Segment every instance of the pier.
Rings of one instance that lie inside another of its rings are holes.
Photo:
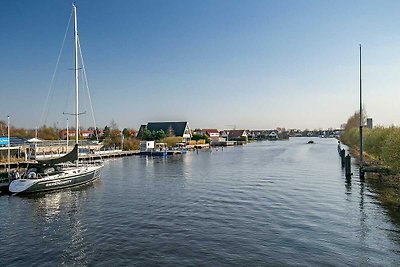
[[[79,160],[81,161],[96,160],[114,158],[124,157],[129,156],[138,155],[140,154],[138,150],[125,151],[119,150],[110,150],[108,151],[104,151],[96,152],[92,154],[80,154],[79,156]],[[26,160],[28,161],[22,160],[24,161],[11,162],[10,165],[10,169],[14,169],[23,168],[27,166],[29,164],[37,162],[34,160]],[[37,158],[38,160],[42,160],[47,159],[56,158],[63,155],[58,155],[52,154],[54,155],[38,156]],[[6,170],[8,166],[8,163],[0,163],[0,169]]]
[[[83,162],[84,161],[88,161],[106,159],[118,158],[123,157],[136,155],[140,155],[140,152],[137,150],[128,151],[116,150],[111,150],[107,151],[101,151],[91,154],[79,154],[79,160]],[[27,168],[28,165],[37,162],[34,160],[27,160],[29,161],[24,161],[10,162],[10,168],[11,170]],[[0,193],[8,191],[8,186],[10,182],[7,173],[0,173]],[[0,163],[0,170],[6,170],[8,167],[8,163]],[[38,159],[48,159],[55,158],[55,155],[49,155],[45,156],[38,157]]]

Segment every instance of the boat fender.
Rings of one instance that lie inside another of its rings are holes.
[[[36,173],[34,172],[30,172],[28,176],[28,178],[36,178]]]

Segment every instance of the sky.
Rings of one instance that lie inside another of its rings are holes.
[[[179,0],[108,1],[78,0],[78,29],[97,127],[104,127],[114,120],[120,128],[136,128],[150,121],[188,121],[192,128],[245,129],[273,129],[277,127],[306,129],[337,128],[359,108],[359,44],[362,44],[363,103],[368,116],[373,118],[374,125],[400,125],[400,35],[399,20],[400,1],[375,1],[251,0]],[[64,0],[2,1],[0,56],[0,120],[7,120],[7,115],[11,116],[11,124],[17,127],[33,128],[45,124],[50,126],[65,127],[67,119],[73,124],[73,118],[62,114],[73,112],[73,26],[70,25],[53,84],[51,82],[72,9],[72,2]],[[81,116],[82,126],[89,127],[94,125],[87,93],[83,87],[80,97],[80,110],[87,113]]]

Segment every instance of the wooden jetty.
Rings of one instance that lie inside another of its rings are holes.
[[[175,155],[183,154],[187,153],[180,150],[169,150],[155,151],[149,150],[151,151],[142,151],[138,153],[142,156],[153,156],[155,157],[166,156]]]
[[[128,156],[139,155],[139,150],[124,151],[120,150],[111,150],[109,151],[102,151],[91,154],[80,154],[79,156],[79,160],[81,161],[96,160],[113,158],[124,157]],[[24,161],[26,160],[22,161],[12,162],[10,164],[10,169],[14,169],[23,168],[27,166],[29,164],[37,162],[34,160],[30,160]],[[6,170],[8,166],[8,163],[0,163],[0,169]],[[52,156],[40,158],[38,159],[49,159],[58,157],[58,155],[52,155]]]
[[[394,173],[393,172],[390,168],[382,166],[364,166],[361,168],[361,172],[364,173],[369,173],[367,172],[375,173],[390,174]]]
[[[393,174],[397,173],[393,170],[387,167],[378,165],[371,165],[371,163],[368,163],[364,162],[364,163],[360,168],[360,178],[364,178],[365,173],[377,173],[389,175],[389,174]],[[345,173],[346,177],[351,177],[352,173],[351,172],[351,159],[350,154],[346,155],[346,150],[341,148],[340,143],[338,146],[338,151],[339,155],[341,158],[342,167],[345,169]]]

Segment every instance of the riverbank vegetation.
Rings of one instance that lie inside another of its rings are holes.
[[[379,126],[371,129],[363,128],[363,155],[367,164],[374,165],[382,165],[389,168],[391,170],[391,174],[367,173],[368,182],[377,194],[377,199],[387,207],[391,211],[396,210],[398,211],[400,207],[400,128],[393,126],[387,127]],[[355,112],[348,120],[343,132],[340,137],[341,142],[342,142],[350,147],[350,151],[357,159],[360,152],[359,149],[359,113]]]
[[[400,128],[395,126],[387,127],[379,126],[371,129],[363,128],[363,150],[365,154],[374,160],[378,161],[382,164],[396,171],[400,171]],[[356,113],[349,118],[343,133],[340,138],[342,142],[352,148],[359,149],[359,126],[353,122],[359,122],[359,113]]]
[[[136,138],[136,129],[124,128],[121,132],[114,120],[112,120],[109,127],[107,124],[103,129],[90,127],[89,129],[80,128],[80,134],[88,134],[86,137],[82,136],[78,137],[81,139],[85,139],[96,140],[102,143],[106,148],[122,148],[125,150],[138,150],[140,146],[140,140]],[[10,130],[11,136],[14,136],[28,139],[36,137],[43,140],[65,140],[66,136],[65,129],[60,129],[55,125],[51,127],[44,125],[36,129],[17,128],[10,124]],[[0,120],[0,136],[7,136],[8,132],[7,126],[7,122]],[[71,127],[68,131],[71,139],[75,133],[75,128]]]

